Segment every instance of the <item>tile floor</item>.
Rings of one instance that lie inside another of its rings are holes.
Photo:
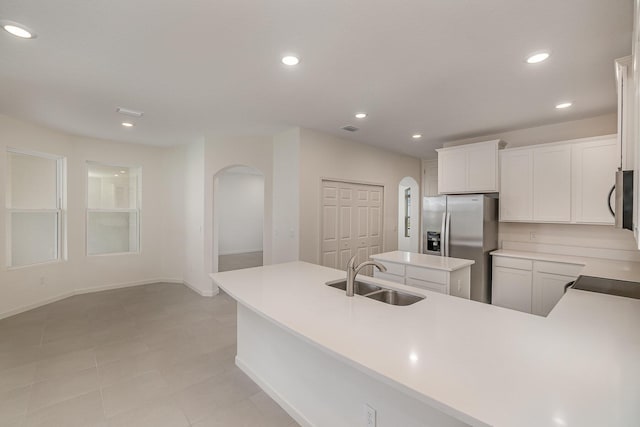
[[[218,267],[218,271],[221,272],[241,269],[262,266],[263,264],[263,251],[258,252],[252,252],[235,254],[219,255],[218,260],[219,264]]]
[[[0,427],[29,426],[67,427],[82,426],[143,426],[166,427],[197,426],[242,426],[289,427],[298,425],[286,413],[235,366],[236,340],[236,303],[225,294],[210,298],[201,297],[182,285],[159,283],[155,284],[75,296],[0,321]]]

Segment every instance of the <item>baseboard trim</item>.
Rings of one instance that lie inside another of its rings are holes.
[[[158,283],[169,283],[180,284],[188,287],[200,295],[206,297],[211,297],[219,293],[219,291],[216,286],[216,291],[203,292],[193,286],[185,281],[180,279],[157,278],[148,280],[112,284],[78,289],[71,291],[30,304],[26,305],[0,313],[0,320],[9,317],[59,301],[72,296],[109,290],[125,288]]]
[[[73,291],[69,292],[66,292],[57,296],[52,297],[38,302],[26,305],[1,313],[0,314],[0,320],[9,317],[31,310],[38,308],[42,306],[62,300],[74,295]]]
[[[307,419],[287,400],[274,389],[273,389],[269,383],[264,381],[257,375],[236,355],[235,360],[235,365],[250,378],[270,397],[280,406],[300,425],[306,427],[313,427],[313,424]]]
[[[195,292],[202,296],[207,297],[211,297],[216,295],[220,292],[219,291],[218,289],[212,290],[204,291],[200,289],[186,281],[182,280],[181,283],[188,287]]]

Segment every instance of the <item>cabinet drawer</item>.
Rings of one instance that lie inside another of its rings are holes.
[[[513,258],[501,256],[494,256],[494,265],[497,267],[511,268],[523,270],[532,271],[533,265],[532,260],[525,259]]]
[[[437,283],[443,285],[447,284],[447,277],[449,273],[445,271],[417,267],[411,266],[406,266],[406,279],[416,279],[431,282]]]
[[[381,272],[376,269],[374,272],[374,277],[393,282],[397,283],[404,284],[405,281],[404,276],[400,276],[392,274]]]
[[[421,280],[408,278],[406,280],[406,285],[413,286],[423,289],[444,294],[449,294],[448,287],[447,285]]]
[[[534,261],[534,268],[536,272],[554,274],[573,277],[577,277],[582,269],[583,267],[582,265],[552,262],[540,261]]]
[[[379,262],[384,265],[387,269],[386,273],[395,275],[400,276],[404,276],[405,274],[405,265],[403,264],[387,262],[388,261],[381,261],[377,260],[375,261]]]

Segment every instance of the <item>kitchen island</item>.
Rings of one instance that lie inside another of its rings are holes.
[[[295,262],[243,270],[212,274],[218,286],[238,301],[238,348],[236,363],[302,425],[329,426],[364,426],[365,404],[377,411],[377,426],[458,426],[462,425],[529,426],[638,426],[640,418],[640,301],[570,289],[547,318],[527,314],[376,279],[369,279],[386,286],[424,295],[426,299],[406,307],[392,306],[360,296],[349,298],[342,291],[326,286],[325,282],[343,278],[345,272],[302,262]]]

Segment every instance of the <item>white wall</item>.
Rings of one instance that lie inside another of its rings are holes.
[[[185,208],[184,217],[184,260],[185,264],[184,271],[184,279],[187,284],[204,294],[212,294],[210,282],[205,276],[204,267],[204,260],[205,244],[204,240],[205,190],[205,174],[204,163],[205,142],[203,140],[189,144],[184,153],[185,182],[183,199]]]
[[[0,115],[0,170],[6,170],[7,146],[23,150],[42,152],[67,157],[67,188],[68,260],[64,261],[8,270],[6,263],[7,244],[0,246],[0,316],[81,290],[94,289],[110,286],[161,280],[165,274],[170,278],[182,276],[182,272],[163,265],[162,259],[183,256],[172,246],[164,245],[163,234],[166,222],[165,207],[174,195],[169,191],[162,160],[167,149],[80,137],[48,129]],[[85,252],[87,183],[86,161],[95,161],[107,163],[142,167],[143,174],[142,193],[141,250],[139,254],[88,257]],[[0,209],[0,240],[6,243],[6,209]],[[0,177],[0,199],[5,200],[6,174],[2,173]]]
[[[595,136],[607,135],[617,133],[617,113],[611,113],[590,118],[572,121],[567,121],[549,125],[528,128],[486,135],[467,138],[449,142],[444,144],[445,147],[472,143],[497,139],[501,139],[507,142],[507,148],[511,148],[530,145]],[[434,157],[437,157],[434,149]]]
[[[320,264],[320,194],[322,178],[380,185],[384,186],[384,222],[383,251],[397,250],[398,184],[403,177],[408,176],[420,181],[421,164],[419,159],[384,150],[367,145],[306,129],[300,129],[300,260]]]
[[[294,128],[274,136],[273,147],[273,247],[272,259],[273,263],[279,263],[299,260],[300,190],[300,128]]]
[[[214,211],[219,215],[218,226],[219,237],[218,242],[218,255],[234,254],[263,251],[264,193],[264,178],[261,174],[257,174],[248,168],[240,167],[234,167],[224,171],[217,176],[218,181],[217,190],[214,195]]]

